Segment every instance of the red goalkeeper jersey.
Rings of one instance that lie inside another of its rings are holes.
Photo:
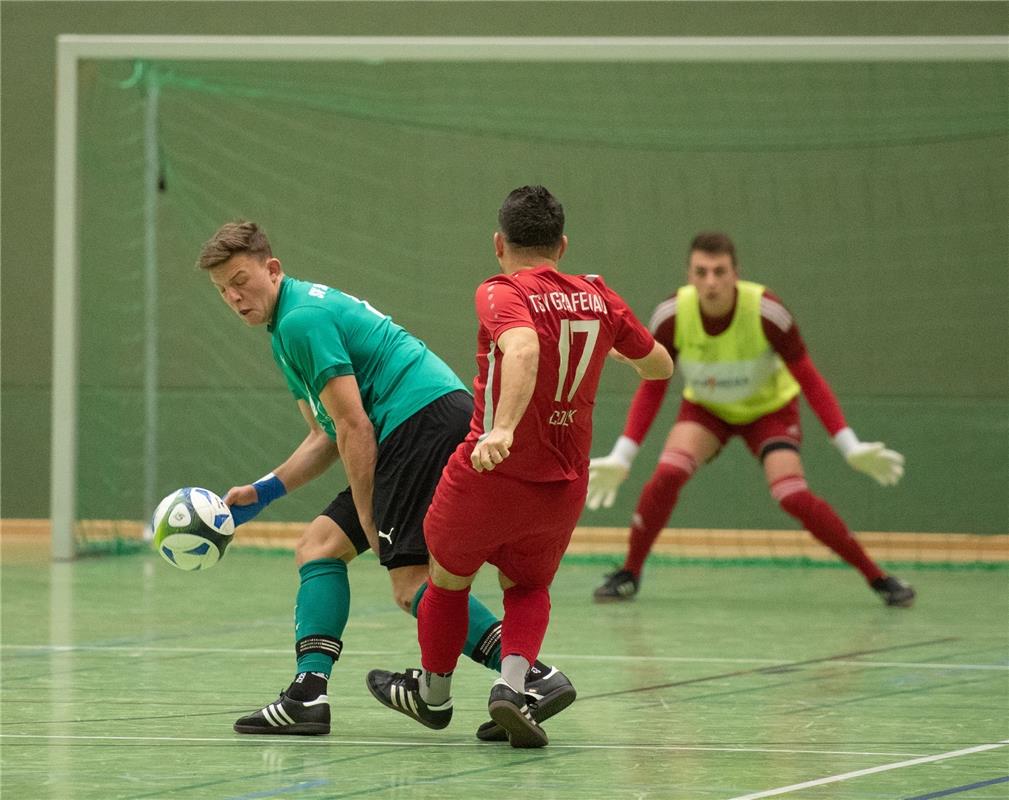
[[[509,328],[530,327],[536,331],[540,348],[536,386],[528,406],[516,430],[510,456],[494,471],[526,481],[541,482],[577,479],[587,469],[592,431],[592,414],[601,370],[611,347],[629,359],[643,358],[650,353],[655,340],[622,298],[595,275],[568,275],[546,265],[507,275],[496,275],[479,284],[475,300],[479,324],[477,354],[478,373],[474,381],[475,409],[470,432],[459,454],[468,457],[478,437],[493,427],[494,412],[500,392],[500,352],[495,341]]]

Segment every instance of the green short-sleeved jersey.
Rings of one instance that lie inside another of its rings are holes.
[[[465,386],[450,368],[421,341],[366,302],[322,284],[314,284],[284,276],[282,280],[273,319],[269,325],[274,357],[295,397],[308,402],[320,426],[335,440],[335,428],[318,395],[329,379],[352,374],[356,377],[364,409],[374,426],[377,440],[381,441],[401,423],[432,401],[452,391],[465,390]]]

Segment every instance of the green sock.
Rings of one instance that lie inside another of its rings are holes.
[[[301,582],[297,596],[295,612],[295,629],[297,660],[297,671],[322,673],[328,678],[342,646],[341,638],[349,617],[350,591],[346,563],[339,559],[326,558],[313,560],[301,566],[299,570]]]
[[[463,654],[492,670],[501,672],[500,620],[470,592],[469,599],[469,625],[465,644],[463,648]],[[412,601],[411,612],[413,616],[417,617],[419,605],[428,585],[426,581],[419,588]]]

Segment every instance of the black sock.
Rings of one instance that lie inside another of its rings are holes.
[[[325,674],[313,672],[303,672],[298,674],[286,691],[286,695],[292,699],[302,701],[313,700],[327,692],[328,679]]]

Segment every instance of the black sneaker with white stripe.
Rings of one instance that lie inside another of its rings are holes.
[[[516,691],[500,677],[492,686],[488,705],[488,709],[493,721],[506,730],[511,747],[520,748],[537,748],[546,746],[548,742],[547,734],[533,717],[524,695]]]
[[[542,723],[570,706],[576,698],[576,690],[566,675],[552,666],[544,673],[534,666],[526,675],[525,698],[533,717],[538,723]],[[481,725],[476,732],[476,737],[483,741],[508,741],[507,731],[492,720]]]
[[[241,718],[235,722],[233,728],[237,733],[250,734],[272,734],[317,735],[330,733],[330,709],[327,695],[321,695],[314,700],[302,701],[289,698],[284,691],[280,693],[278,700],[247,716]]]
[[[451,699],[438,706],[429,706],[421,699],[419,681],[421,670],[414,668],[402,673],[395,673],[382,670],[373,670],[368,673],[366,681],[370,693],[384,705],[416,720],[427,727],[434,729],[443,729],[450,723],[453,711]]]

